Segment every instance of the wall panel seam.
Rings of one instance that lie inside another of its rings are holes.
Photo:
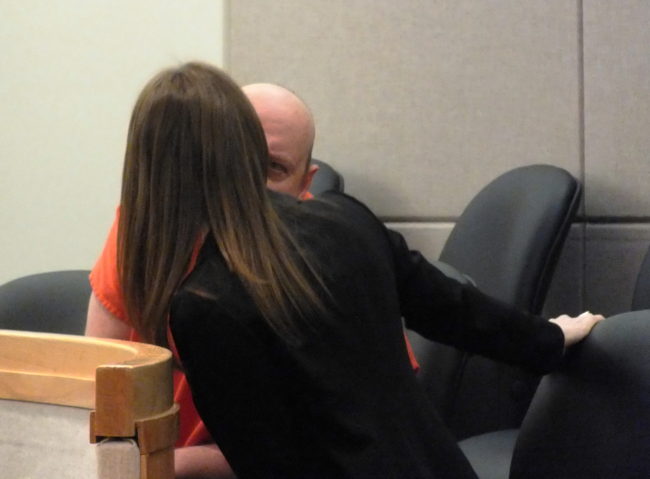
[[[586,183],[586,131],[585,108],[585,86],[584,63],[584,7],[583,0],[577,0],[578,18],[577,17],[578,63],[578,86],[579,130],[579,156],[581,182],[583,186],[582,217],[578,220],[582,222],[581,247],[581,273],[580,295],[579,300],[583,310],[586,302],[587,249],[587,218],[586,191],[588,187]]]

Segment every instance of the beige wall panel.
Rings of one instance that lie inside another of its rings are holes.
[[[584,40],[585,98],[586,210],[589,216],[623,216],[650,217],[650,106],[650,2],[643,0],[584,0]]]
[[[584,309],[584,270],[583,266],[584,250],[584,228],[582,224],[574,224],[570,230],[558,261],[557,267],[550,284],[543,310],[543,314],[548,317],[553,317],[563,314],[570,314],[575,315],[581,313]]]
[[[625,225],[588,225],[587,230],[585,278],[586,286],[585,309],[609,315],[630,310],[631,302],[636,279],[640,265],[650,243],[650,225],[632,224]]]
[[[411,249],[420,251],[427,260],[437,260],[444,245],[454,225],[453,223],[399,223],[387,222],[386,226],[402,234]]]
[[[270,81],[287,85],[302,95],[315,111],[318,134],[315,155],[335,165],[345,176],[347,190],[370,204],[381,216],[396,218],[446,219],[456,217],[474,194],[491,179],[512,167],[539,162],[558,164],[580,177],[578,31],[578,3],[571,1],[522,2],[518,0],[413,0],[398,2],[391,0],[278,0],[271,2],[236,0],[229,2],[229,36],[226,42],[228,68],[239,82]]]

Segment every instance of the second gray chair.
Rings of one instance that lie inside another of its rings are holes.
[[[648,352],[650,348],[650,311],[636,311],[613,316],[598,325],[584,342],[574,347],[568,355],[565,367],[560,371],[544,377],[520,431],[512,460],[511,475],[513,479],[569,478],[576,479],[609,478],[640,478],[650,476],[650,371],[648,367]]]
[[[515,307],[534,313],[541,311],[556,264],[579,203],[581,189],[577,180],[563,169],[548,165],[533,165],[514,169],[503,174],[488,184],[474,197],[460,216],[441,253],[440,260],[451,265],[471,278],[482,291]],[[520,426],[539,379],[518,369],[434,343],[409,332],[416,356],[421,366],[421,378],[448,425],[459,439],[487,432]]]
[[[565,478],[577,479],[612,478],[629,479],[647,477],[650,470],[650,374],[647,352],[650,346],[650,310],[641,310],[616,315],[597,325],[587,338],[568,352],[565,363],[561,369],[544,377],[519,431],[502,431],[471,438],[461,442],[461,447],[469,459],[480,479],[532,479]]]
[[[31,275],[15,279],[0,286],[0,329],[8,329],[28,331],[48,332],[79,335],[84,333],[87,309],[91,290],[88,278],[90,272],[86,270],[66,270],[49,272]]]

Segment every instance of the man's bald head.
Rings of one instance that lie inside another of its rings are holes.
[[[315,129],[313,117],[307,105],[296,95],[287,89],[277,85],[265,83],[245,85],[242,89],[257,113],[266,137],[270,158],[270,166],[267,183],[270,189],[298,197],[304,195],[308,190],[314,174],[318,168],[310,163],[315,134]]]

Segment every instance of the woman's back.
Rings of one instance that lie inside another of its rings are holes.
[[[413,374],[404,345],[398,287],[405,272],[395,266],[409,263],[408,250],[392,241],[379,221],[363,206],[344,195],[330,194],[319,200],[302,203],[280,195],[273,195],[274,208],[320,275],[329,292],[322,295],[328,313],[317,319],[314,330],[305,325],[303,343],[294,347],[271,330],[237,277],[230,272],[214,243],[207,241],[196,268],[172,301],[171,320],[172,332],[203,419],[239,477],[292,478],[390,478],[475,477],[450,435],[431,409]]]

